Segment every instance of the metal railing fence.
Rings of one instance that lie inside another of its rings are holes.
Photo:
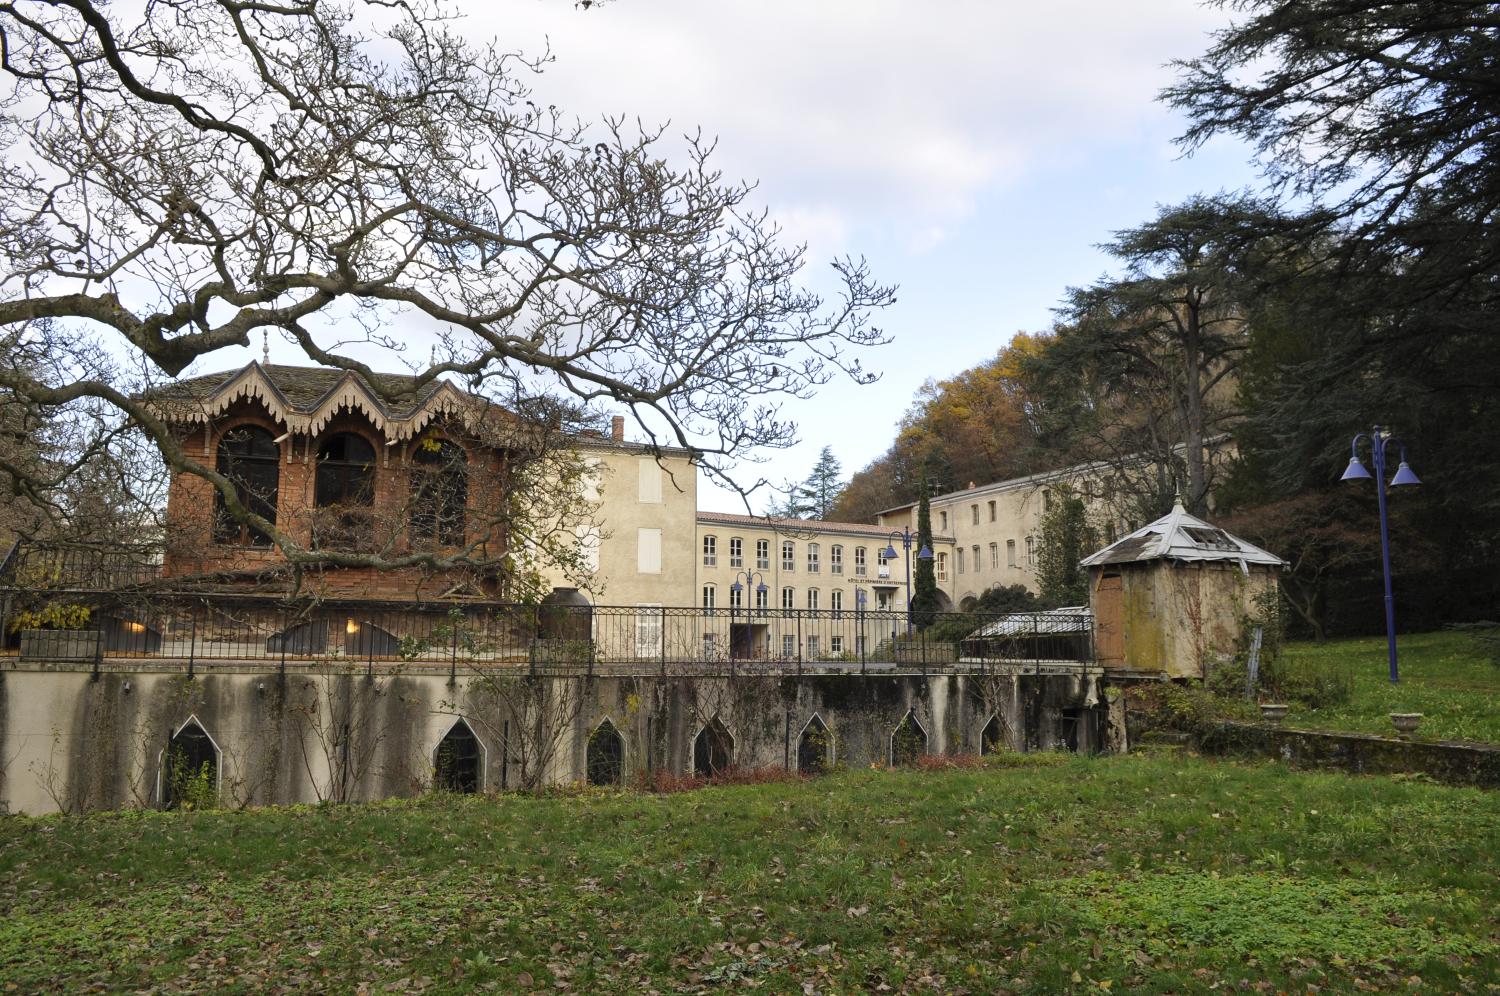
[[[559,606],[483,602],[417,603],[361,601],[280,602],[238,595],[115,597],[71,594],[75,628],[7,628],[7,650],[34,659],[158,658],[186,662],[191,669],[220,662],[343,661],[383,667],[405,663],[446,664],[455,669],[507,667],[542,673],[702,673],[928,671],[981,671],[993,664],[1084,665],[1092,664],[1092,619],[1089,615],[938,613],[927,627],[909,629],[905,612],[631,606]]]

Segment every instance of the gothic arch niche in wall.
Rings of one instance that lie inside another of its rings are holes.
[[[816,712],[804,727],[798,740],[797,757],[797,769],[800,774],[808,776],[825,774],[833,764],[833,744],[831,732]]]
[[[586,775],[589,785],[610,786],[622,784],[624,769],[624,738],[609,718],[605,718],[589,736],[586,752]]]
[[[194,715],[190,716],[171,736],[162,757],[159,792],[162,805],[167,809],[208,807],[217,804],[222,755],[217,745]]]
[[[890,749],[891,765],[896,766],[903,766],[915,764],[919,758],[927,752],[928,735],[913,711],[909,710],[891,734]]]
[[[477,793],[483,787],[484,748],[468,723],[460,717],[453,725],[439,743],[434,753],[434,789],[461,794]]]
[[[981,732],[980,743],[980,752],[982,756],[999,753],[1004,750],[1007,742],[1005,725],[998,714],[992,714]]]
[[[734,759],[734,739],[716,713],[694,739],[693,757],[695,774],[704,777],[712,777],[731,769]]]

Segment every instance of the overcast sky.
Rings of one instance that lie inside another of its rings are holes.
[[[1225,142],[1183,160],[1172,142],[1185,123],[1154,99],[1171,77],[1168,61],[1197,55],[1226,16],[1189,0],[1077,0],[1032,4],[969,0],[621,0],[584,11],[569,0],[454,0],[467,16],[466,35],[535,54],[549,44],[556,60],[534,84],[537,103],[553,103],[584,120],[619,114],[719,137],[717,164],[727,178],[759,181],[755,196],[794,240],[808,243],[809,281],[818,288],[835,256],[864,255],[879,282],[899,284],[899,302],[877,319],[894,342],[869,353],[864,365],[884,375],[873,387],[836,382],[786,412],[801,425],[802,443],[741,476],[782,480],[804,478],[826,443],[851,475],[887,449],[899,419],[924,380],[947,378],[994,355],[1017,330],[1045,330],[1065,289],[1101,277],[1110,262],[1094,245],[1195,193],[1241,188],[1255,180],[1244,149]],[[703,487],[701,508],[743,512],[739,496]]]
[[[522,0],[512,3],[471,3],[475,27],[523,50],[549,40],[557,60],[538,84],[539,95],[585,118],[622,113],[720,136],[718,163],[729,177],[759,180],[758,197],[794,238],[808,242],[812,270],[845,253],[865,255],[879,280],[900,284],[899,302],[879,319],[894,341],[868,357],[884,377],[872,387],[835,384],[789,409],[802,428],[802,445],[773,457],[768,476],[800,479],[828,443],[850,474],[882,453],[922,381],[950,376],[993,355],[1018,330],[1044,329],[1066,287],[1095,280],[1110,264],[1094,245],[1194,192],[1237,188],[1254,180],[1242,149],[1225,144],[1183,161],[1172,141],[1184,123],[1154,99],[1171,74],[1165,63],[1197,54],[1225,15],[1187,0],[1081,0],[1040,4],[874,0],[624,0],[585,12],[557,0]],[[699,504],[715,510],[743,510],[737,497],[704,489]]]

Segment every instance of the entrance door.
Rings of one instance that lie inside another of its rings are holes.
[[[1121,574],[1117,571],[1107,571],[1101,573],[1094,592],[1095,632],[1095,652],[1098,662],[1103,666],[1121,667],[1124,663],[1123,612],[1123,595]]]

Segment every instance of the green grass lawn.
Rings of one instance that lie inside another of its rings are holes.
[[[1398,636],[1398,658],[1401,681],[1393,686],[1389,681],[1385,637],[1332,640],[1322,644],[1303,642],[1287,644],[1282,661],[1289,671],[1347,676],[1353,684],[1349,702],[1316,709],[1293,703],[1285,725],[1392,735],[1394,731],[1389,715],[1393,712],[1418,712],[1424,715],[1418,735],[1423,739],[1462,740],[1500,742],[1500,670],[1471,633],[1456,630]]]
[[[1217,984],[1271,991],[1483,991],[1500,977],[1500,794],[1399,779],[1333,775],[1161,754],[1101,758],[1013,755],[980,768],[934,772],[860,770],[802,782],[724,787],[674,795],[606,794],[420,800],[367,806],[0,820],[0,983],[21,990],[236,988],[624,992],[759,989],[769,992],[1203,991]]]

